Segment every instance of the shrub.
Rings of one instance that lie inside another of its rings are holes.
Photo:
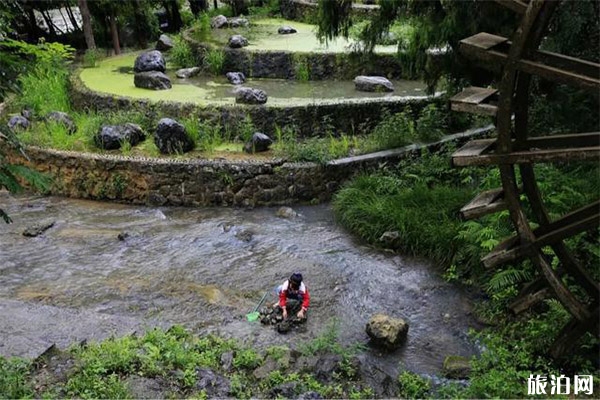
[[[368,151],[374,151],[405,146],[414,142],[415,138],[415,127],[410,108],[406,108],[403,112],[392,115],[386,110],[382,119],[369,136],[365,145]]]
[[[191,34],[192,38],[198,41],[203,42],[207,41],[210,37],[211,31],[210,21],[210,17],[207,13],[203,13],[195,19],[192,25]]]
[[[446,120],[446,115],[434,104],[429,104],[422,110],[416,123],[416,133],[419,139],[425,143],[437,141],[443,137],[447,125]]]

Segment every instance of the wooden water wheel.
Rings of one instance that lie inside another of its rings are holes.
[[[584,89],[597,96],[600,89],[600,64],[538,49],[558,1],[548,0],[495,0],[520,15],[520,24],[510,39],[487,33],[479,33],[460,42],[460,52],[485,68],[502,73],[498,89],[470,87],[452,98],[451,105],[454,110],[494,116],[496,120],[497,138],[471,141],[453,154],[452,161],[455,166],[471,166],[498,165],[503,187],[481,193],[460,211],[465,218],[474,218],[507,209],[517,234],[503,242],[482,260],[486,267],[491,268],[528,257],[536,267],[538,278],[526,286],[511,307],[516,313],[526,309],[534,303],[550,295],[559,300],[571,316],[570,322],[562,328],[551,351],[552,356],[559,358],[570,351],[581,336],[588,332],[598,335],[600,290],[598,283],[590,275],[588,266],[579,265],[565,244],[565,239],[589,230],[597,230],[600,222],[600,201],[596,201],[555,220],[550,219],[537,183],[534,168],[535,163],[570,162],[600,159],[600,132],[578,133],[533,137],[528,134],[528,108],[532,77],[537,76],[543,79]],[[544,251],[550,249],[561,263],[554,269]],[[575,286],[582,288],[584,295],[571,289]],[[519,173],[522,186],[517,185]]]

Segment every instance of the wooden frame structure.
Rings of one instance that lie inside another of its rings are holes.
[[[535,163],[587,160],[600,160],[600,132],[532,137],[528,135],[528,108],[532,75],[587,90],[597,96],[600,91],[600,64],[539,50],[539,46],[552,15],[558,4],[558,0],[495,0],[499,4],[517,12],[522,21],[510,40],[488,33],[481,33],[460,41],[460,52],[487,69],[501,73],[498,89],[468,88],[451,99],[452,110],[496,116],[497,139],[474,140],[453,154],[452,161],[454,166],[487,165],[498,165],[503,186],[479,195],[461,210],[463,218],[474,218],[507,209],[516,231],[515,235],[501,243],[482,260],[485,266],[492,268],[527,257],[532,261],[538,271],[538,278],[526,286],[510,307],[515,312],[523,311],[551,295],[559,300],[571,316],[571,321],[560,331],[551,351],[552,356],[559,358],[570,352],[582,335],[589,331],[598,337],[600,285],[590,276],[588,269],[580,265],[564,244],[565,240],[584,231],[598,229],[600,222],[600,201],[593,202],[554,221],[550,219],[538,187],[533,167]],[[544,251],[552,250],[561,263],[554,269]],[[565,283],[567,277],[582,289],[582,295],[571,290]],[[527,206],[531,210],[531,221],[524,210]],[[519,173],[522,186],[517,185]]]

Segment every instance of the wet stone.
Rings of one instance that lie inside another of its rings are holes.
[[[200,71],[200,67],[193,67],[191,68],[183,68],[176,71],[176,77],[182,79],[186,79],[198,75]]]
[[[136,59],[134,63],[134,72],[138,73],[141,72],[147,72],[152,71],[165,72],[166,68],[166,62],[161,52],[157,50],[152,50],[152,51],[141,53]]]
[[[262,90],[246,87],[241,87],[237,89],[236,88],[235,93],[236,103],[249,104],[263,104],[267,102],[268,97],[266,92]]]
[[[64,112],[58,111],[52,111],[45,116],[45,120],[59,124],[64,126],[67,130],[67,134],[72,134],[76,132],[77,128],[75,124],[70,115]]]
[[[290,26],[282,26],[278,28],[278,33],[282,35],[291,34],[297,33],[297,30],[294,28]]]
[[[358,76],[354,79],[355,87],[356,91],[373,92],[390,92],[394,91],[394,87],[392,83],[387,78],[380,76]]]
[[[255,153],[268,151],[270,146],[274,142],[271,138],[263,133],[259,132],[255,132],[249,141],[245,143],[244,147],[244,151],[251,154]]]
[[[241,48],[247,46],[248,46],[249,43],[247,39],[241,35],[234,35],[232,36],[231,36],[228,42],[228,46],[231,48]]]
[[[108,125],[101,127],[100,131],[94,136],[94,143],[100,148],[107,150],[119,149],[124,143],[128,143],[133,147],[145,139],[146,136],[142,129],[139,125],[131,123],[126,123],[122,125]]]
[[[227,17],[226,17],[222,15],[217,15],[211,19],[211,28],[215,29],[219,29],[226,28],[228,24],[228,22]]]
[[[174,47],[174,43],[172,39],[168,36],[165,34],[161,34],[155,46],[155,49],[159,51],[167,51],[173,48]]]
[[[169,118],[162,118],[159,122],[154,135],[154,141],[159,150],[163,154],[170,154],[187,152],[192,150],[194,146],[193,142],[186,133],[185,128],[181,123]]]
[[[26,130],[30,127],[30,123],[28,119],[20,115],[15,116],[11,117],[7,125],[10,129],[14,131],[21,130]]]
[[[147,71],[134,74],[134,85],[139,88],[158,90],[164,90],[171,89],[172,85],[169,77],[163,73],[158,71]]]
[[[23,236],[30,237],[36,237],[40,235],[55,225],[55,221],[48,221],[46,222],[42,222],[31,226],[26,228],[23,232]]]
[[[227,20],[229,27],[234,28],[241,27],[245,27],[249,25],[249,21],[245,18],[239,17],[234,17]]]
[[[229,82],[234,85],[238,85],[243,84],[246,80],[245,75],[241,72],[229,72],[225,74]]]

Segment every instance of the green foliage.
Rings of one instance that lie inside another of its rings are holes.
[[[309,81],[310,77],[310,73],[308,64],[304,61],[300,60],[297,60],[294,65],[295,71],[294,75],[296,80],[303,82],[305,82]]]
[[[29,107],[34,111],[35,115],[42,116],[51,111],[61,111],[68,112],[70,109],[70,103],[68,91],[68,72],[65,66],[54,66],[49,64],[41,63],[34,67],[31,71],[19,78],[19,84],[21,89],[21,93],[16,102],[19,107],[24,108]]]
[[[416,123],[416,134],[421,141],[427,143],[436,141],[442,138],[445,133],[446,121],[446,114],[441,111],[435,104],[429,104],[420,112],[419,117]]]
[[[263,18],[268,17],[278,16],[280,13],[280,9],[279,0],[267,0],[265,1],[261,1],[262,6],[259,7],[255,6],[249,6],[249,13],[251,16]]]
[[[191,47],[187,41],[183,40],[181,36],[178,35],[173,38],[174,46],[169,52],[170,59],[174,64],[180,68],[185,68],[194,67],[199,65],[199,61],[196,57]]]
[[[255,350],[250,348],[246,348],[237,351],[234,356],[233,363],[234,367],[241,369],[253,369],[260,365],[261,361],[261,358]]]
[[[197,17],[194,22],[191,30],[192,38],[196,40],[201,42],[205,42],[209,40],[211,32],[210,17],[207,13],[203,13]]]
[[[223,68],[225,60],[225,54],[222,50],[218,49],[210,49],[205,52],[203,64],[208,71],[214,75],[219,75],[223,72]]]
[[[95,49],[87,49],[84,54],[82,62],[84,68],[91,68],[96,67],[101,54],[100,54],[99,50]]]
[[[366,147],[370,151],[375,151],[385,149],[395,148],[405,146],[414,142],[416,137],[415,132],[415,126],[410,107],[401,112],[391,115],[386,109],[382,118],[368,138]]]
[[[29,381],[29,376],[30,362],[24,359],[16,358],[5,358],[0,356],[0,397],[8,399],[33,398],[34,391]]]
[[[204,120],[197,123],[198,127],[197,129],[198,133],[198,136],[196,141],[196,145],[199,150],[204,151],[209,153],[214,151],[218,146],[224,142],[221,132],[221,126],[218,124],[213,124],[210,122]]]
[[[416,399],[425,398],[431,388],[430,381],[414,373],[408,371],[404,371],[398,375],[399,398]]]

